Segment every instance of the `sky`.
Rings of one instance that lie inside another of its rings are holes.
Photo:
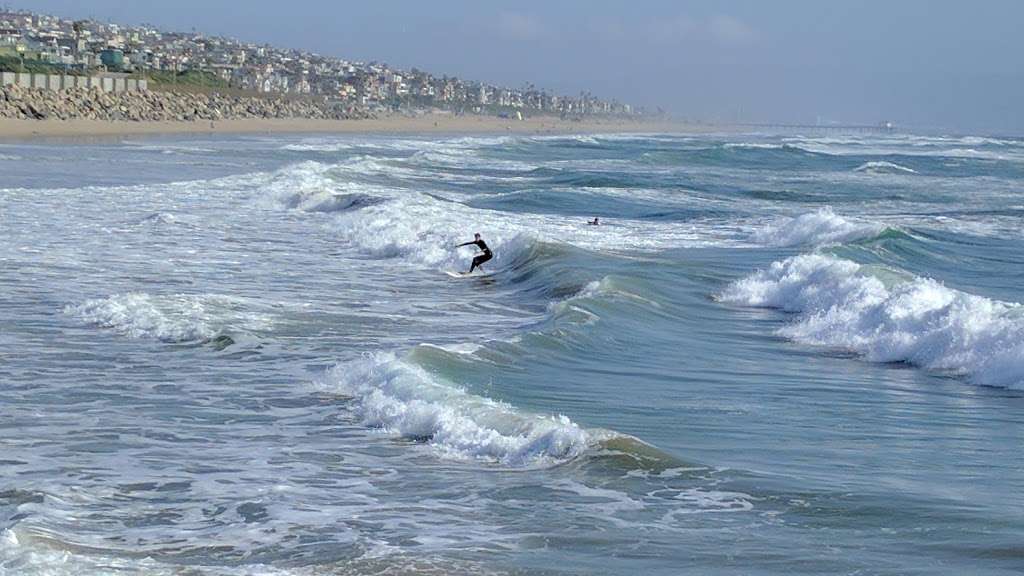
[[[500,2],[481,0],[366,0],[357,2],[320,0],[180,0],[155,2],[142,0],[5,0],[10,6],[75,18],[87,17],[127,24],[149,23],[165,30],[202,32],[363,61],[374,60],[397,66],[517,87],[529,82],[565,95],[587,90],[596,96],[666,110],[678,118],[708,121],[873,124],[888,120],[902,126],[997,134],[1024,134],[1024,0],[902,0],[898,1],[722,0],[563,0]]]

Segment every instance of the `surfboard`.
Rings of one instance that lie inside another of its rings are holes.
[[[449,277],[456,278],[485,278],[493,275],[495,272],[486,273],[488,272],[475,272],[471,274],[464,272],[455,272],[446,270],[445,272]]]

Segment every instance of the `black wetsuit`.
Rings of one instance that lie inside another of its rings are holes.
[[[472,260],[471,267],[468,273],[472,273],[477,268],[494,257],[492,253],[484,241],[481,239],[458,245],[460,246],[475,245],[483,252]]]

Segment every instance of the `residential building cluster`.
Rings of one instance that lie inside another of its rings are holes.
[[[233,39],[196,33],[164,32],[150,26],[126,26],[89,20],[71,20],[28,12],[0,9],[0,55],[44,62],[71,71],[98,70],[138,73],[200,71],[214,75],[227,86],[247,91],[278,94],[314,95],[366,109],[439,108],[455,112],[513,114],[536,112],[566,116],[601,115],[630,115],[642,113],[629,105],[600,99],[584,92],[576,96],[559,96],[530,85],[520,88],[508,88],[447,76],[436,76],[417,69],[406,71],[375,62],[358,62],[301,51],[243,42]]]

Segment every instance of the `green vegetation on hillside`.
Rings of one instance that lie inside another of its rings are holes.
[[[159,88],[170,89],[175,87],[190,88],[202,88],[225,89],[229,87],[229,83],[214,74],[206,71],[189,70],[184,72],[162,71],[148,71],[143,75],[139,74],[135,76],[148,78],[151,88]]]
[[[18,56],[0,55],[0,71],[5,72],[19,72],[34,73],[57,74],[65,73],[65,66],[34,59],[22,59]],[[70,71],[66,73],[74,73]]]

